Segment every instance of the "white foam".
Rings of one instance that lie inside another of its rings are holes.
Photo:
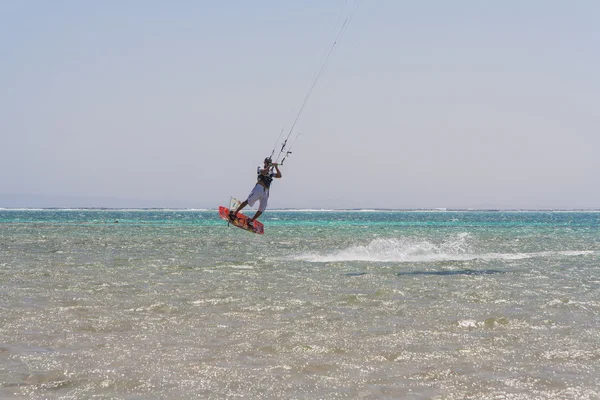
[[[355,261],[378,262],[425,262],[448,261],[493,260],[517,260],[542,257],[565,256],[582,256],[595,254],[595,251],[555,251],[524,253],[480,253],[472,252],[468,244],[469,234],[463,233],[447,241],[437,244],[424,240],[419,240],[407,238],[376,239],[365,245],[357,245],[333,252],[322,254],[311,252],[295,256],[294,259],[312,262],[346,262]]]
[[[439,244],[435,244],[425,240],[419,240],[408,238],[375,239],[366,245],[359,245],[340,250],[327,254],[308,253],[296,257],[296,259],[314,262],[364,261],[383,262],[395,261],[399,262],[418,261],[426,261],[440,259],[445,259],[451,256],[455,257],[469,252],[466,243],[469,234],[463,233],[446,242]]]
[[[246,270],[250,270],[254,269],[254,267],[250,265],[227,265],[220,267],[223,268],[239,269]]]

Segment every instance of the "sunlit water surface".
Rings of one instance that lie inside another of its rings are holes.
[[[264,214],[265,234],[261,237],[227,225],[212,211],[153,210],[0,210],[0,399],[159,398],[408,399],[599,399],[600,391],[600,212],[409,212],[271,211]]]

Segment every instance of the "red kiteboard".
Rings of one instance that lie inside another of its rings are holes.
[[[258,234],[264,234],[264,225],[260,222],[255,220],[252,227],[248,225],[248,217],[241,213],[237,213],[236,218],[232,219],[229,216],[229,209],[223,206],[219,206],[219,214],[221,218],[227,221],[237,227],[245,230],[251,232]]]

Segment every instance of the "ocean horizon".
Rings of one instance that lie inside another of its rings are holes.
[[[589,207],[577,208],[524,208],[514,207],[498,208],[446,207],[384,208],[375,208],[371,207],[359,208],[307,208],[284,207],[268,209],[268,212],[318,212],[322,211],[347,212],[357,211],[372,212],[384,212],[388,211],[399,212],[408,212],[412,211],[427,212],[445,211],[454,212],[459,212],[463,211],[470,212],[538,212],[599,212],[600,208]],[[132,210],[149,211],[147,210],[166,211],[218,211],[218,206],[214,207],[113,207],[16,207],[0,207],[0,210],[85,210],[93,211],[96,210],[113,210],[117,211]],[[244,212],[249,212],[245,209]]]

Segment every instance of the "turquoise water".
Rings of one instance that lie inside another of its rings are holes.
[[[262,218],[266,233],[261,237],[227,225],[214,211],[160,210],[0,210],[0,398],[295,398],[582,399],[600,398],[600,329],[600,212],[532,212],[268,211]]]

